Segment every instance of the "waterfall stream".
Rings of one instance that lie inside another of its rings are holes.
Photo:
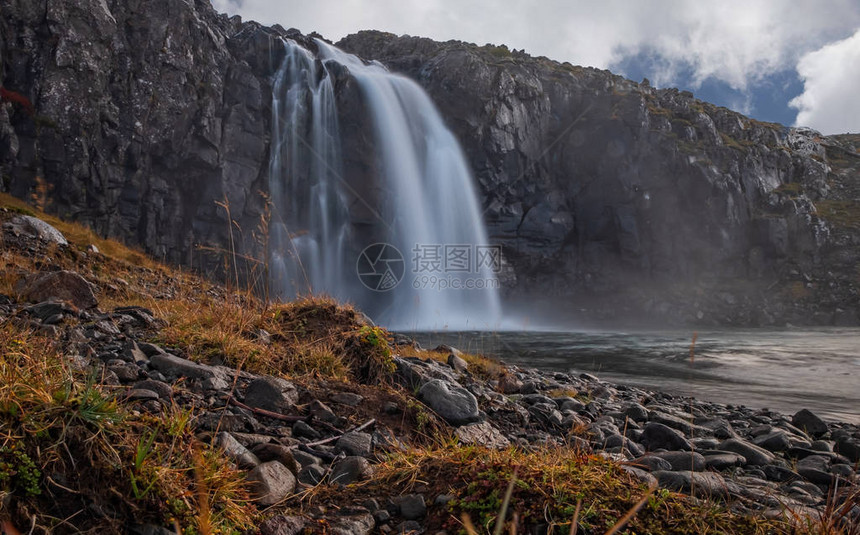
[[[489,243],[472,177],[461,148],[424,90],[415,81],[392,73],[378,63],[369,63],[318,40],[320,62],[307,50],[290,40],[285,43],[287,52],[274,81],[272,149],[270,168],[270,188],[273,210],[271,268],[273,288],[281,298],[310,293],[323,293],[357,304],[381,324],[393,329],[491,329],[499,322],[501,311],[496,273],[500,265],[500,252]],[[345,179],[332,69],[346,69],[358,86],[371,125],[376,194],[369,200]],[[348,200],[353,195],[374,214],[373,239],[359,244]]]

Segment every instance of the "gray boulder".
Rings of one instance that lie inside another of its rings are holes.
[[[345,486],[349,484],[367,479],[371,476],[373,472],[372,467],[365,457],[351,456],[343,459],[335,464],[329,477],[330,483],[340,486]]]
[[[8,229],[17,234],[23,234],[35,237],[49,243],[54,243],[60,245],[68,245],[68,242],[63,234],[53,226],[38,218],[26,215],[21,215],[13,218],[8,224]]]
[[[35,274],[18,281],[15,290],[26,301],[41,302],[51,300],[59,300],[66,301],[78,308],[86,310],[96,307],[98,303],[94,293],[94,286],[77,273],[65,270],[53,272]]]
[[[646,425],[643,430],[642,435],[639,441],[645,448],[651,451],[659,449],[664,449],[672,451],[680,450],[689,451],[693,449],[689,441],[678,431],[660,423],[652,422]]]
[[[735,453],[744,457],[748,465],[770,465],[775,459],[774,455],[770,452],[746,441],[741,439],[736,439],[728,439],[720,443],[719,449],[730,452]]]
[[[798,428],[804,431],[813,437],[819,437],[827,433],[828,429],[826,423],[819,417],[807,409],[802,409],[795,414],[792,418],[792,424]]]
[[[250,490],[257,504],[266,507],[281,502],[293,493],[296,487],[296,478],[288,468],[276,461],[271,461],[259,465],[248,473],[246,477],[250,485]]]
[[[468,424],[480,420],[479,410],[477,400],[474,395],[464,388],[440,379],[433,379],[424,384],[418,391],[418,398],[427,405],[442,418],[452,425],[457,426]]]
[[[245,392],[245,404],[257,408],[279,413],[284,413],[290,411],[297,402],[299,397],[298,392],[294,384],[281,378],[269,377],[264,377],[254,380],[249,384]]]

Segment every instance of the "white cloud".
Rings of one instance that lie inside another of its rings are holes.
[[[853,132],[860,132],[860,99],[857,95],[860,87],[860,29],[854,35],[844,40],[829,44],[817,50],[807,53],[800,59],[797,69],[804,82],[804,92],[788,104],[799,111],[796,122],[797,126],[809,126],[826,134]]]

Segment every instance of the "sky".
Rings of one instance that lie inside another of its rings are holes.
[[[308,33],[314,30],[333,41],[360,30],[372,29],[444,40],[455,39],[480,44],[492,43],[573,64],[607,69],[637,81],[646,78],[656,87],[677,87],[691,91],[699,98],[733,109],[761,120],[813,128],[827,135],[860,131],[860,0],[601,0],[311,0],[211,0],[217,10],[266,24],[276,23]]]

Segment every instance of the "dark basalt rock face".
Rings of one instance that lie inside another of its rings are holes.
[[[0,53],[2,57],[2,87],[28,99],[36,107],[34,116],[15,103],[0,105],[0,161],[3,189],[19,197],[32,198],[52,212],[87,223],[101,235],[121,238],[141,245],[159,258],[199,266],[195,244],[227,244],[227,215],[214,201],[229,199],[233,217],[250,229],[263,203],[257,192],[264,190],[268,153],[270,88],[268,80],[284,53],[276,37],[283,29],[266,29],[215,13],[208,1],[66,0],[49,3],[14,0],[5,3],[0,18]]]
[[[344,38],[337,46],[368,59],[375,59],[416,79],[430,94],[465,147],[483,194],[491,239],[500,242],[517,278],[506,283],[509,296],[529,301],[552,295],[560,311],[575,316],[617,318],[640,316],[706,324],[858,323],[857,261],[860,256],[860,218],[848,214],[860,210],[859,138],[823,137],[813,131],[760,122],[698,100],[686,91],[658,90],[600,70],[572,66],[489,45],[483,47],[452,41],[444,43],[378,32],[364,32]]]
[[[646,316],[654,320],[714,324],[857,324],[860,233],[857,137],[820,137],[814,132],[761,123],[674,90],[657,90],[599,70],[576,67],[494,47],[363,32],[338,43],[342,48],[411,76],[425,87],[462,143],[478,180],[492,241],[503,245],[508,266],[502,286],[509,300],[554,309],[553,316],[613,319]],[[228,212],[217,204],[228,199],[238,251],[262,257],[251,235],[265,206],[260,192],[267,191],[271,118],[271,79],[283,57],[282,36],[289,36],[314,51],[313,41],[293,30],[267,28],[215,13],[206,0],[63,0],[46,3],[10,0],[0,13],[0,188],[60,215],[89,224],[100,234],[139,244],[155,257],[205,270],[217,269],[223,261],[197,247],[230,248]],[[357,85],[345,68],[335,71],[346,181],[372,204],[375,189],[372,133]],[[364,203],[349,199],[358,239],[372,218]]]

